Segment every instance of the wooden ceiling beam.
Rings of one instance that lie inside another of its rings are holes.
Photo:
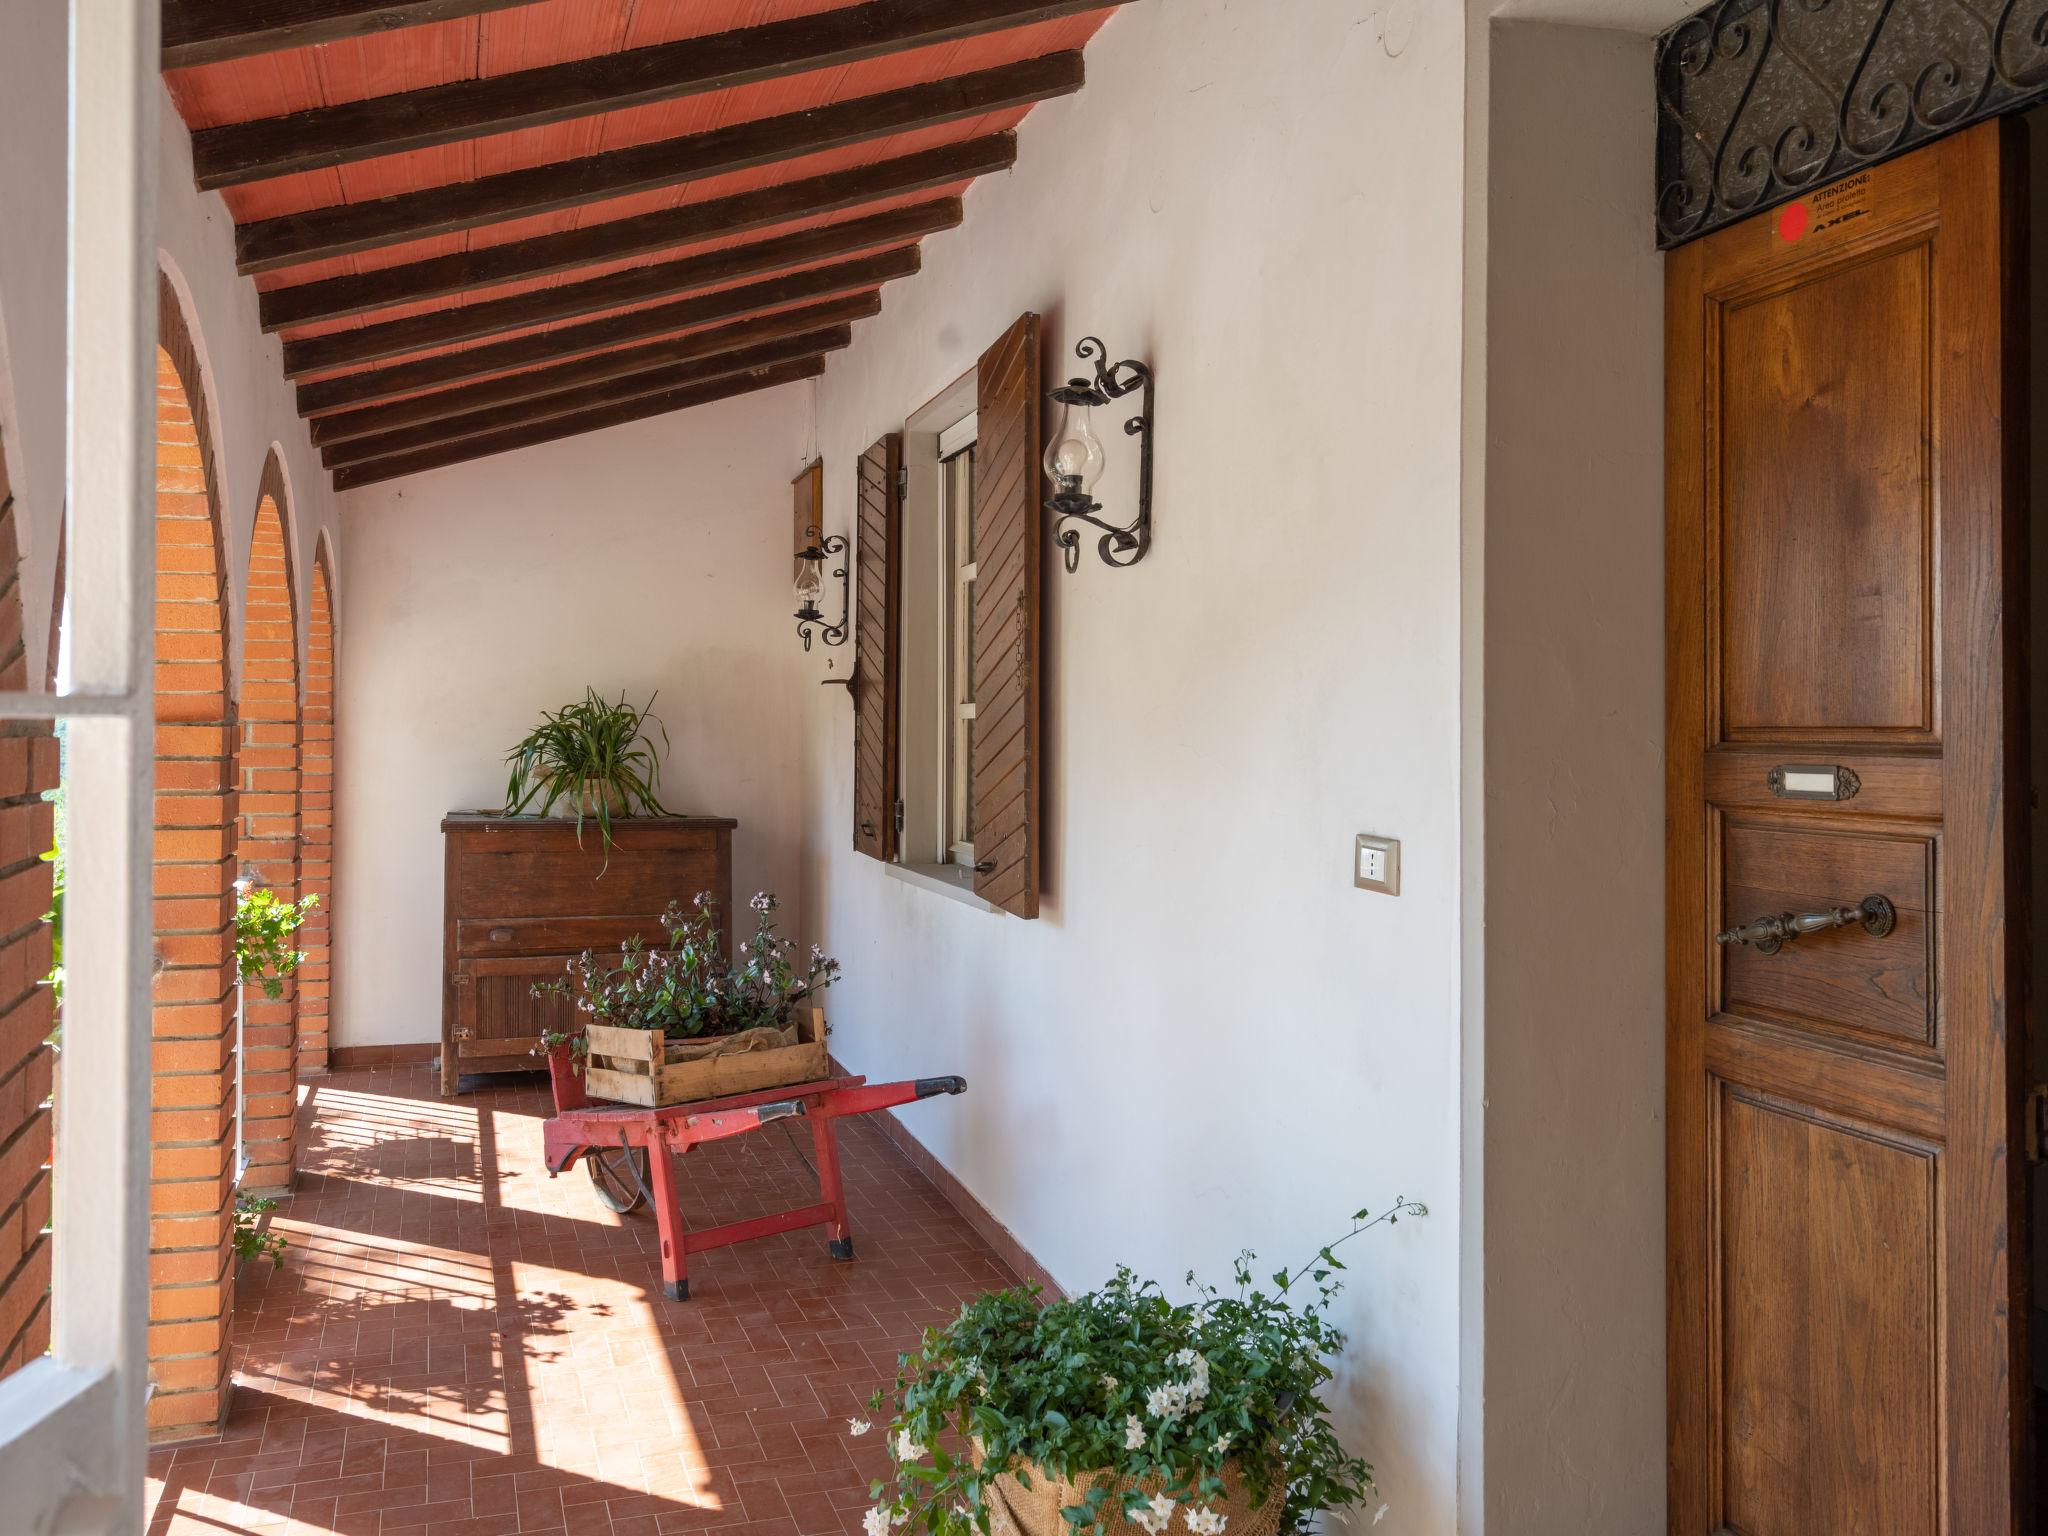
[[[840,294],[863,292],[919,269],[918,248],[906,247],[829,267],[813,269],[653,307],[606,316],[596,320],[299,385],[297,396],[300,415],[314,415],[551,362]]]
[[[1074,50],[951,78],[701,133],[362,202],[340,204],[252,222],[236,231],[237,267],[243,273],[261,272],[675,185],[1071,94],[1084,83],[1083,55]]]
[[[743,278],[906,244],[933,232],[958,226],[962,216],[961,200],[950,197],[668,262],[628,268],[585,280],[285,343],[282,350],[285,375],[295,377],[421,352],[461,342],[603,312],[657,298],[700,292]]]
[[[479,15],[530,3],[534,0],[162,0],[161,67],[165,71],[217,63]]]
[[[200,190],[210,190],[742,86],[1110,7],[1124,0],[871,0],[858,4],[726,32],[201,130],[192,136],[195,177]]]
[[[880,293],[870,292],[671,337],[646,345],[603,352],[555,366],[527,370],[374,405],[312,418],[309,429],[313,444],[323,448],[365,437],[696,360],[714,358],[786,337],[821,338],[851,337],[850,323],[880,312]],[[818,340],[811,350],[826,351],[847,343]]]
[[[596,383],[574,385],[524,400],[443,418],[323,447],[320,455],[326,468],[377,459],[601,406],[634,400],[779,364],[817,357],[850,344],[851,328],[843,326],[831,331],[806,333],[732,353],[640,372]]]
[[[335,489],[347,489],[581,434],[818,376],[823,370],[823,358],[812,358],[586,411],[551,418],[507,430],[464,438],[407,453],[339,467],[331,473]]]
[[[379,309],[691,244],[841,211],[875,201],[955,183],[1012,166],[1016,157],[1016,134],[1007,131],[865,166],[642,215],[373,271],[270,290],[259,295],[259,319],[267,331]]]

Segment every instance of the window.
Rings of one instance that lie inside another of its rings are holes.
[[[1040,892],[1042,569],[1044,515],[1038,466],[1042,441],[1039,318],[1027,313],[1006,330],[965,373],[860,456],[857,468],[858,688],[855,699],[852,831],[855,850],[888,864],[902,878],[1023,918],[1038,917]]]

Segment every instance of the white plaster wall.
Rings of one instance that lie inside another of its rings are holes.
[[[161,262],[184,301],[212,411],[232,592],[230,653],[234,677],[240,678],[242,609],[260,476],[273,445],[279,450],[288,492],[286,512],[302,658],[313,562],[322,531],[339,543],[335,496],[283,374],[280,340],[261,331],[255,283],[234,271],[232,218],[218,193],[198,194],[193,183],[189,136],[166,91],[159,96],[162,126],[157,215]],[[347,630],[336,624],[337,672],[346,672]]]
[[[810,898],[825,944],[847,967],[831,1008],[840,1054],[869,1075],[964,1072],[970,1094],[906,1110],[910,1127],[1068,1288],[1090,1285],[1124,1259],[1172,1283],[1191,1265],[1220,1275],[1240,1245],[1290,1264],[1364,1206],[1405,1193],[1435,1213],[1358,1245],[1342,1318],[1354,1337],[1334,1392],[1344,1436],[1378,1463],[1390,1509],[1379,1533],[1453,1529],[1458,1365],[1459,423],[1463,27],[1458,6],[1410,5],[1394,30],[1369,0],[1280,5],[1146,0],[1117,12],[1089,48],[1087,90],[1031,114],[1015,172],[976,185],[961,230],[927,241],[924,273],[887,289],[884,310],[828,368],[819,405],[830,527],[848,527],[857,452],[965,369],[1021,310],[1045,314],[1050,368],[1063,376],[1084,332],[1158,369],[1157,542],[1138,568],[1046,575],[1045,912],[1035,923],[984,914],[893,878],[850,850],[851,712],[837,691],[811,701]],[[1352,837],[1362,830],[1403,838],[1403,893],[1395,900],[1352,889]],[[1135,457],[1114,430],[1105,502],[1129,505]]]
[[[0,5],[0,101],[5,103],[0,142],[0,438],[22,512],[24,606],[31,679],[44,676],[65,484],[65,379],[68,7],[48,0],[5,0]],[[258,482],[273,443],[281,449],[291,503],[288,510],[302,630],[316,540],[333,525],[333,497],[281,373],[281,345],[259,329],[255,286],[233,270],[232,223],[219,194],[199,194],[192,183],[189,136],[165,92],[158,88],[161,122],[157,196],[159,259],[186,300],[186,320],[200,352],[211,406],[232,582],[230,651],[239,676],[240,614]]]
[[[1649,39],[1583,28],[1507,22],[1491,28],[1483,282],[1483,733],[1467,740],[1467,774],[1483,764],[1484,1052],[1466,1068],[1483,1083],[1483,1177],[1468,1182],[1467,1198],[1483,1204],[1483,1234],[1464,1261],[1483,1276],[1483,1300],[1467,1316],[1467,1346],[1482,1345],[1483,1400],[1467,1395],[1467,1497],[1481,1452],[1486,1529],[1530,1536],[1656,1530],[1664,1508],[1662,257],[1654,250],[1647,210],[1654,111]]]
[[[585,685],[643,704],[651,691],[673,747],[663,763],[663,803],[677,812],[734,816],[734,898],[771,888],[789,900],[783,931],[800,934],[801,728],[811,680],[793,623],[791,491],[808,406],[805,386],[787,387],[345,493],[340,622],[349,647],[339,681],[336,1047],[439,1040],[443,814],[502,804],[506,752],[548,708],[582,696]]]

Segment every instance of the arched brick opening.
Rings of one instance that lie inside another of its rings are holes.
[[[299,936],[305,957],[298,974],[299,1068],[302,1076],[326,1072],[329,1063],[333,905],[334,709],[335,633],[328,545],[323,537],[317,549],[311,577],[304,678],[301,747],[301,893],[318,897],[318,904]]]
[[[236,797],[234,719],[227,661],[227,575],[219,523],[219,487],[197,357],[177,294],[167,278],[160,283],[160,342],[157,360],[157,573],[154,921],[159,970],[153,986],[152,1198],[148,1421],[152,1439],[176,1439],[215,1432],[224,1416],[229,1389],[227,1335],[232,1298],[231,1229],[236,1170],[236,1058],[237,982],[233,949]]]
[[[0,1376],[45,1353],[50,1339],[50,1209],[54,1054],[48,1043],[53,1021],[51,992],[41,984],[51,965],[50,929],[43,919],[52,899],[51,866],[39,858],[51,846],[52,806],[41,795],[58,783],[58,752],[49,727],[28,722],[0,722]],[[28,687],[23,611],[19,586],[17,510],[0,444],[0,689]]]
[[[266,463],[258,496],[244,598],[238,746],[239,802],[237,862],[240,876],[274,891],[284,902],[297,900],[300,877],[300,722],[298,636],[282,471],[274,452]],[[298,1072],[297,977],[287,975],[275,1000],[257,983],[244,986],[242,1000],[243,1187],[254,1190],[289,1188],[295,1167],[293,1132]]]

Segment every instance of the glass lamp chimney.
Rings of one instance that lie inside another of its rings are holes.
[[[1091,493],[1106,463],[1105,450],[1092,425],[1092,405],[1061,401],[1061,416],[1044,457],[1045,472],[1063,493]]]

